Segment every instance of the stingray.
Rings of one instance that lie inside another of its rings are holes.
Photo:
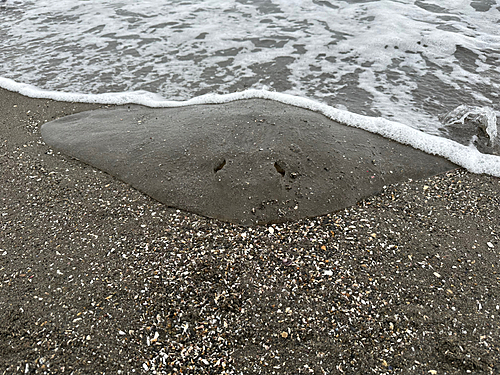
[[[222,104],[209,104],[157,109],[134,105],[95,110],[72,115],[44,124],[41,130],[44,141],[54,149],[108,173],[168,206],[241,225],[277,223],[322,215],[348,207],[365,198],[381,192],[384,186],[402,181],[427,177],[457,168],[455,164],[444,159],[365,131],[343,125],[313,111],[269,100],[249,99]]]

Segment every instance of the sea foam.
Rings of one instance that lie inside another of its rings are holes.
[[[329,106],[311,99],[282,93],[254,89],[228,94],[207,94],[184,101],[177,101],[167,100],[159,95],[144,91],[98,94],[82,94],[43,90],[28,84],[18,83],[12,80],[0,77],[0,87],[29,97],[71,102],[107,104],[121,105],[128,104],[137,104],[157,108],[180,107],[192,105],[211,104],[218,104],[247,99],[267,99],[311,110],[322,114],[331,119],[346,125],[362,129],[410,146],[430,154],[441,156],[473,173],[491,175],[500,178],[500,156],[482,154],[473,147],[460,144],[452,140],[429,134],[400,123],[379,117],[365,116]]]
[[[498,100],[500,96],[500,38],[498,31],[499,7],[490,1],[477,8],[476,2],[448,0],[433,1],[393,0],[362,1],[272,0],[183,0],[152,1],[112,0],[97,2],[81,0],[9,0],[0,7],[1,57],[0,76],[49,90],[92,93],[125,92],[143,90],[156,93],[173,100],[181,101],[207,93],[228,93],[252,89],[265,89],[314,99],[333,106],[343,106],[352,112],[370,116],[380,116],[443,137],[439,117],[462,104],[481,107],[490,106],[499,113]]]

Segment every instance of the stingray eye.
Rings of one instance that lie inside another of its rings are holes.
[[[222,169],[226,164],[226,160],[225,159],[221,159],[223,160],[221,161],[216,165],[214,169],[214,173],[216,173]]]
[[[274,166],[277,172],[283,176],[285,175],[285,171],[284,167],[282,163],[277,161],[277,162],[274,163]]]

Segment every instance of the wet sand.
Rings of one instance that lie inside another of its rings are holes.
[[[41,127],[42,138],[52,148],[106,172],[166,205],[204,216],[244,226],[285,222],[323,215],[343,209],[382,191],[383,186],[407,180],[424,178],[456,169],[456,165],[444,159],[365,131],[338,123],[316,112],[270,100],[246,99],[223,104],[186,106],[181,108],[152,108],[130,105],[80,113],[47,123]]]
[[[412,181],[386,187],[382,193],[336,213],[292,223],[245,228],[166,207],[107,174],[51,150],[41,139],[40,126],[48,120],[100,106],[32,99],[0,89],[0,365],[0,373],[86,373],[297,374],[392,373],[427,374],[500,373],[500,349],[500,179],[470,174],[460,169],[424,180]]]

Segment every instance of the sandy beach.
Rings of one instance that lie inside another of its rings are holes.
[[[29,98],[0,89],[0,374],[99,374],[157,373],[162,374],[500,374],[500,179],[472,174],[460,169],[427,179],[387,186],[382,193],[346,209],[320,217],[278,225],[241,227],[169,208],[103,172],[51,150],[40,137],[41,124],[66,115],[102,107],[98,105],[68,103]]]

